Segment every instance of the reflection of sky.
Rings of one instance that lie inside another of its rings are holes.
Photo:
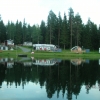
[[[33,82],[26,83],[26,86],[25,84],[24,89],[22,89],[22,85],[16,87],[14,83],[13,84],[12,86],[8,86],[8,89],[6,83],[7,82],[3,82],[2,87],[0,90],[0,100],[42,100],[40,99],[45,100],[49,100],[49,98],[47,98],[47,94],[46,91],[45,86],[41,88],[40,89],[40,85],[39,84],[31,83]],[[81,90],[78,96],[77,95],[77,100],[100,100],[100,93],[99,88],[93,89],[92,87],[89,91],[89,94],[86,94],[86,91],[85,86],[82,86]],[[57,93],[55,93],[51,99],[52,100],[67,100],[67,93],[64,94],[64,99],[62,96],[62,90],[59,95],[59,98],[57,98]],[[76,100],[76,96],[74,94],[72,98],[72,100]]]
[[[77,99],[76,98],[76,96],[74,95],[72,100],[94,100],[100,100],[100,92],[98,87],[94,88],[92,88],[90,89],[88,94],[85,92],[87,91],[85,87],[86,86],[82,86],[81,90],[78,96],[77,95]]]

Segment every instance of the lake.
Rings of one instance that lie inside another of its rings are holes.
[[[33,57],[29,58],[22,58],[18,59],[10,58],[0,58],[0,100],[50,100],[48,99],[53,100],[100,100],[100,59],[93,60],[87,59],[82,59],[80,58],[67,60],[63,60],[59,58],[57,59],[54,58],[50,59],[36,59]]]

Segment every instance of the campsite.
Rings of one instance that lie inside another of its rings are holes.
[[[90,51],[88,54],[87,52],[79,53],[71,52],[71,50],[62,50],[62,52],[53,52],[49,51],[37,50],[33,50],[34,53],[32,55],[32,51],[31,47],[27,46],[20,46],[27,49],[29,49],[29,51],[27,52],[23,52],[22,48],[21,50],[20,47],[15,48],[15,50],[7,50],[0,52],[0,57],[12,57],[16,58],[18,55],[19,54],[24,54],[28,56],[29,57],[33,56],[37,58],[60,58],[65,59],[78,58],[76,57],[81,58],[85,58],[96,59],[100,58],[100,56],[99,51]]]

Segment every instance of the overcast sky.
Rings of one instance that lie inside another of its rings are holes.
[[[86,23],[89,17],[91,21],[98,25],[100,24],[100,0],[0,0],[0,12],[2,19],[5,24],[9,21],[13,21],[15,23],[17,20],[23,22],[24,18],[27,23],[31,25],[36,24],[40,24],[43,19],[46,23],[47,22],[47,18],[49,14],[50,9],[51,10],[58,16],[58,14],[60,11],[62,18],[65,12],[68,17],[68,10],[71,6],[74,11],[74,15],[78,13],[79,13],[82,19],[83,23]]]

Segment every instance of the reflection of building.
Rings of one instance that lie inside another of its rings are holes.
[[[100,58],[99,60],[99,66],[100,64]]]
[[[23,62],[23,65],[26,66],[30,66],[31,67],[32,66],[32,62]]]
[[[7,68],[13,68],[14,62],[7,62]]]
[[[23,59],[25,58],[19,60],[18,62],[17,60],[17,63],[21,63],[24,67],[31,67],[34,63],[34,65],[47,66],[52,66],[56,64],[56,65],[60,63],[61,61],[61,59],[36,59],[36,60],[32,57],[31,59],[27,58]],[[13,67],[15,63],[13,58],[1,58],[0,61],[0,63],[4,64],[7,68],[13,68]]]
[[[87,60],[83,59],[77,58],[79,59],[71,59],[71,63],[76,66],[77,65],[81,65],[83,63],[89,63],[89,60],[85,59]]]
[[[14,63],[14,59],[12,58],[1,58],[0,60],[0,64],[1,63],[5,64],[7,68],[13,68]]]
[[[12,58],[0,58],[0,63],[9,62],[15,60]]]
[[[33,64],[35,65],[46,66],[52,66],[60,62],[61,62],[61,60],[51,59],[36,59],[38,60],[33,60]]]
[[[84,60],[80,59],[71,59],[71,63],[74,65],[81,65],[82,62],[86,62]]]

